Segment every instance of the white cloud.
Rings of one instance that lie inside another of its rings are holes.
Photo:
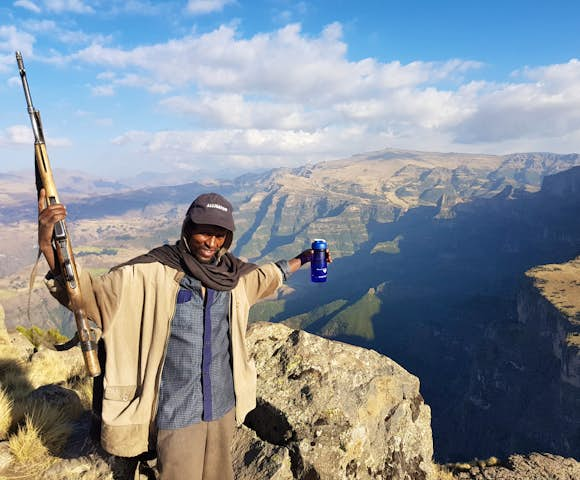
[[[18,0],[13,3],[14,6],[21,7],[30,11],[34,13],[41,13],[41,9],[35,2],[28,0]]]
[[[8,86],[12,88],[15,87],[21,87],[21,85],[22,85],[20,76],[13,76],[9,78],[8,78],[6,83],[7,83]]]
[[[575,58],[564,64],[522,69],[514,73],[508,84],[471,80],[484,65],[478,62],[451,59],[439,62],[383,62],[373,58],[350,60],[340,24],[334,22],[315,35],[305,34],[297,23],[272,31],[244,37],[234,26],[222,26],[210,32],[191,34],[155,44],[126,48],[114,48],[110,38],[77,38],[90,44],[70,55],[56,55],[46,60],[64,64],[71,62],[84,71],[96,67],[94,82],[87,82],[93,95],[105,97],[130,89],[143,95],[143,102],[155,104],[164,115],[150,115],[151,132],[131,131],[117,137],[114,144],[138,157],[178,167],[188,164],[232,170],[249,167],[287,166],[341,157],[386,147],[496,153],[527,150],[577,151],[580,144],[580,63]],[[59,31],[56,24],[44,20],[35,31]],[[18,30],[0,27],[0,38],[21,34]],[[167,128],[175,116],[184,130],[176,131]],[[107,117],[98,122],[96,116],[91,120],[105,126],[112,125]],[[27,38],[31,50],[34,37]],[[11,68],[14,61],[10,51]]]
[[[293,130],[312,130],[317,128],[325,122],[321,117],[325,113],[320,111],[310,112],[305,111],[304,105],[266,101],[249,101],[239,94],[204,94],[192,99],[179,96],[167,98],[160,102],[162,106],[172,112],[195,118],[203,125],[209,127],[241,128]]]
[[[13,26],[0,25],[0,73],[14,71],[16,62],[14,52],[19,50],[25,56],[31,55],[32,53],[35,40],[34,36],[20,30]]]
[[[548,91],[552,93],[557,93],[563,91],[574,95],[580,98],[580,93],[577,82],[580,75],[580,61],[577,59],[571,59],[568,63],[552,65],[534,68],[527,68],[522,72],[525,77],[537,82]]]
[[[7,127],[4,131],[0,131],[0,147],[27,145],[32,146],[34,142],[34,137],[30,126],[22,125],[15,125]],[[47,144],[49,143],[51,147],[68,147],[72,145],[71,140],[64,138],[55,138],[50,138],[50,141],[47,140]]]
[[[95,43],[104,44],[109,43],[112,39],[111,35],[107,35],[88,33],[78,30],[72,30],[63,28],[54,21],[52,20],[42,19],[44,20],[30,20],[24,23],[24,27],[28,30],[34,32],[38,35],[42,33],[50,35],[52,39],[58,39],[61,43],[70,45],[78,44],[76,45]]]
[[[6,146],[11,145],[21,145],[25,144],[29,145],[33,144],[34,140],[33,134],[30,126],[20,125],[14,125],[6,128],[4,132],[0,132],[0,145]]]
[[[543,139],[553,145],[556,139],[567,137],[568,146],[572,144],[580,127],[580,104],[579,98],[580,63],[575,59],[565,64],[523,70],[514,74],[518,81],[507,84],[463,80],[481,67],[482,63],[455,59],[441,62],[383,62],[370,58],[354,61],[347,59],[347,47],[342,38],[342,26],[334,23],[315,36],[305,35],[297,24],[243,39],[232,26],[223,26],[211,32],[174,39],[165,43],[122,50],[95,43],[70,58],[106,68],[99,78],[110,85],[108,93],[122,87],[141,88],[162,95],[179,92],[159,99],[159,104],[166,112],[180,114],[192,131],[139,134],[132,132],[117,138],[116,142],[150,155],[161,156],[176,165],[196,158],[209,160],[216,165],[231,166],[241,159],[255,158],[255,165],[304,163],[306,158],[321,159],[391,146],[403,148],[429,148],[460,151],[473,150],[488,151],[510,145],[521,145],[523,139]]]
[[[207,14],[222,11],[225,6],[235,2],[232,0],[189,0],[186,7],[186,11],[192,14],[196,15]]]
[[[167,9],[167,5],[159,2],[138,0],[118,0],[115,2],[109,1],[107,5],[111,9],[110,13],[114,15],[121,14],[152,15],[158,15]]]
[[[180,168],[180,165],[188,164],[200,169],[211,169],[216,172],[226,175],[233,171],[257,168],[271,168],[282,165],[289,166],[324,160],[328,160],[343,156],[345,152],[355,153],[383,147],[384,138],[375,135],[371,142],[360,128],[340,129],[326,128],[315,131],[260,129],[229,129],[198,131],[171,131],[153,132],[131,131],[114,139],[113,143],[130,151],[144,161],[153,159],[167,167]]]
[[[91,88],[91,92],[93,96],[111,96],[115,95],[115,90],[113,86],[111,85],[98,85],[100,86],[95,86]]]
[[[47,10],[58,13],[63,13],[67,12],[84,14],[87,13],[94,13],[95,11],[92,6],[88,5],[86,1],[80,0],[44,0],[44,4]]]
[[[15,62],[14,57],[14,53],[17,49],[24,55],[28,55],[32,54],[32,50],[35,40],[34,36],[17,28],[13,25],[0,25],[0,55],[9,52],[11,55],[10,63],[12,64]]]
[[[433,83],[476,67],[480,64],[455,60],[439,63],[413,62],[404,66],[398,62],[380,63],[373,59],[366,59],[356,62],[347,61],[346,46],[342,41],[342,31],[339,24],[331,24],[317,37],[303,36],[299,25],[290,25],[271,33],[255,35],[249,39],[240,39],[232,27],[223,26],[209,33],[172,40],[162,44],[138,47],[130,50],[122,50],[95,43],[73,55],[69,59],[102,66],[110,69],[138,71],[146,83],[166,85],[175,89],[192,85],[205,90],[258,95],[269,95],[285,101],[327,104],[345,99],[370,98],[389,89]]]
[[[525,70],[524,75],[533,82],[512,83],[500,85],[490,85],[477,96],[469,100],[472,112],[465,120],[454,129],[457,141],[464,143],[502,142],[517,139],[533,139],[558,137],[580,130],[580,90],[578,86],[580,79],[580,62],[573,58],[569,63]]]

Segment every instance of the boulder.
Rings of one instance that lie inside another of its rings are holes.
[[[237,471],[249,470],[260,471],[257,462],[264,461],[260,452],[277,447],[280,467],[275,472],[282,472],[285,455],[280,448],[285,449],[290,460],[291,477],[280,476],[280,478],[321,479],[388,479],[429,480],[434,479],[432,434],[430,424],[430,409],[424,402],[419,390],[419,380],[388,358],[374,351],[327,339],[298,330],[293,330],[281,324],[255,323],[248,329],[247,344],[258,370],[257,406],[247,417],[245,423],[265,445],[249,438],[245,429],[238,429],[234,443],[234,451],[245,459]],[[272,478],[256,474],[253,478]],[[257,454],[251,455],[252,447]]]

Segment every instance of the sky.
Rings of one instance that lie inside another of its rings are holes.
[[[170,172],[185,178],[227,178],[258,169],[299,166],[389,148],[429,151],[503,154],[538,151],[580,153],[580,2],[573,0],[461,0],[305,1],[267,0],[1,0],[0,5],[0,172],[20,171],[33,165],[33,136],[14,53],[21,50],[34,105],[41,113],[48,152],[53,168],[75,169],[113,180],[145,172]]]

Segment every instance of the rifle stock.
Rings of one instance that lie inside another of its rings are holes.
[[[53,234],[53,245],[68,296],[70,308],[74,315],[81,348],[88,373],[93,377],[99,376],[101,372],[97,354],[97,346],[96,335],[89,325],[88,319],[84,310],[81,289],[73,252],[65,221],[63,220],[56,223]],[[58,193],[46,149],[40,114],[33,106],[23,62],[20,52],[16,52],[16,57],[23,86],[35,140],[35,167],[37,191],[44,187],[48,204],[55,204],[59,203]]]

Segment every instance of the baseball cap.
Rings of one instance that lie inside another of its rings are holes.
[[[189,207],[186,214],[186,218],[189,218],[193,223],[198,224],[215,225],[226,229],[234,233],[235,228],[233,216],[233,208],[230,202],[220,195],[216,193],[207,193],[198,196]]]

